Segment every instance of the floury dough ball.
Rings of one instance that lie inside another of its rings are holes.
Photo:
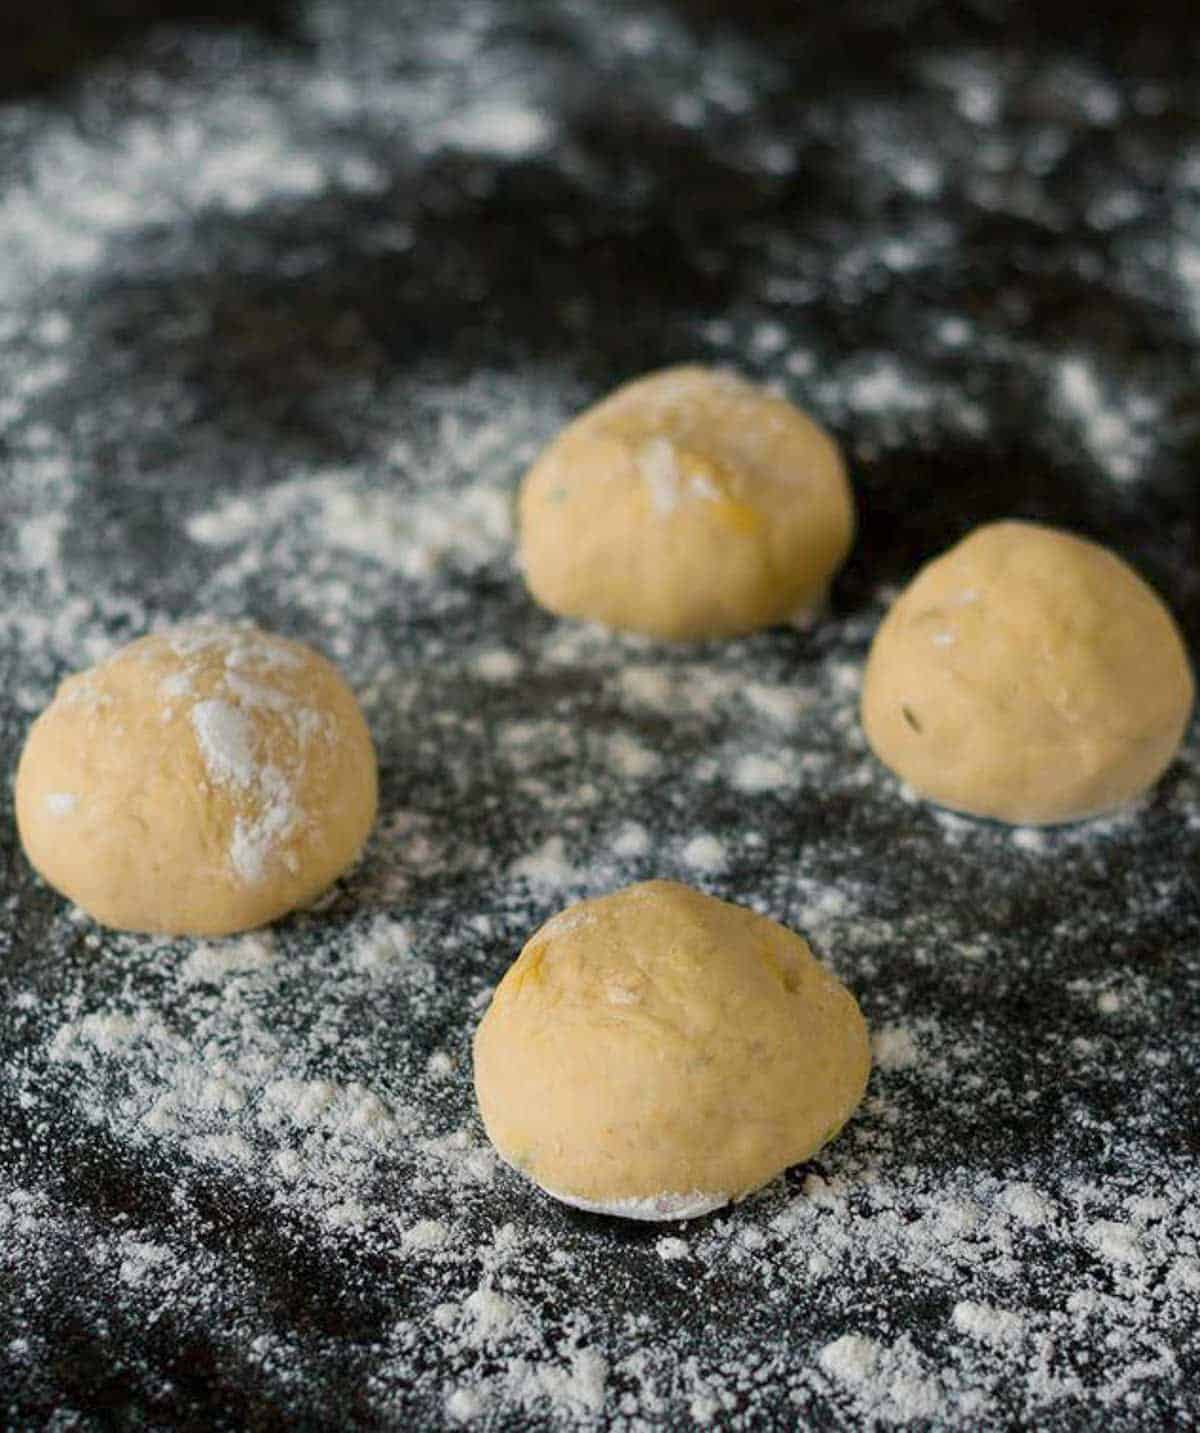
[[[647,1220],[694,1217],[755,1190],[793,1163],[807,1159],[837,1134],[861,1100],[870,1067],[866,1025],[853,997],[814,957],[803,939],[763,916],[669,881],[651,881],[569,907],[535,933],[500,983],[474,1040],[476,1090],[487,1133],[501,1156],[556,1198],[582,1208]]]
[[[821,605],[830,581],[849,550],[854,526],[853,501],[839,450],[831,438],[792,404],[725,371],[687,366],[669,369],[627,384],[569,424],[541,455],[523,480],[519,503],[520,555],[528,587],[539,604],[555,613],[670,640],[730,637],[779,623],[807,621]]]
[[[1067,533],[1027,522],[1002,522],[982,527],[922,569],[892,607],[874,639],[864,677],[861,720],[878,758],[922,795],[956,810],[1018,824],[1051,824],[1087,818],[1120,807],[1152,786],[1179,748],[1192,706],[1193,679],[1181,635],[1163,603],[1138,575],[1110,551]]]
[[[333,666],[310,648],[252,628],[201,623],[139,639],[91,670],[67,679],[28,735],[16,780],[16,811],[22,842],[33,865],[48,882],[102,923],[121,929],[174,934],[223,935],[261,925],[316,898],[356,859],[373,822],[376,805],[376,763],[372,742],[355,698]]]

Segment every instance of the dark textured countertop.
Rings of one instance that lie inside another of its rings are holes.
[[[6,772],[58,679],[158,623],[202,613],[251,618],[327,650],[361,694],[381,756],[381,823],[363,862],[318,910],[230,943],[163,942],[102,932],[35,880],[18,850],[7,783],[0,815],[0,1402],[6,1427],[1192,1427],[1199,1417],[1200,753],[1195,733],[1151,798],[1118,819],[1039,833],[958,819],[916,803],[869,756],[855,719],[859,665],[885,604],[921,561],[981,521],[1006,514],[1055,521],[1110,544],[1157,585],[1195,645],[1200,634],[1200,42],[1182,7],[852,4],[835,14],[782,3],[391,3],[81,6],[57,0],[0,18],[0,754]],[[492,986],[534,925],[571,900],[654,874],[685,879],[799,928],[858,995],[876,1036],[876,1066],[864,1108],[836,1144],[747,1203],[685,1226],[635,1226],[560,1208],[494,1162],[473,1110],[468,1041]],[[860,538],[819,626],[676,650],[555,622],[528,602],[512,562],[510,499],[523,465],[569,414],[625,377],[680,359],[725,363],[780,385],[845,443],[860,511]]]

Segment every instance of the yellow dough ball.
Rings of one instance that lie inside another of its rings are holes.
[[[770,919],[670,881],[650,881],[571,906],[533,935],[498,987],[474,1040],[476,1092],[487,1132],[500,1155],[556,1198],[580,1207],[644,1220],[693,1217],[752,1192],[790,1165],[808,1158],[837,1134],[863,1097],[870,1061],[866,1025],[853,997],[813,956],[805,941]]]
[[[628,383],[574,420],[544,451],[523,480],[519,501],[520,555],[529,589],[540,604],[555,613],[672,640],[728,637],[813,615],[850,547],[854,525],[853,500],[839,451],[831,437],[790,403],[723,370],[684,365]]]
[[[884,619],[869,654],[862,693],[862,719],[867,738],[880,759],[924,797],[956,810],[1019,824],[1051,824],[1087,818],[1120,807],[1152,786],[1178,750],[1193,704],[1193,680],[1183,640],[1167,608],[1140,577],[1114,554],[1091,542],[1039,524],[1010,521],[983,526],[920,571]]]
[[[29,733],[16,776],[16,807],[20,836],[31,863],[47,881],[101,922],[122,930],[220,936],[260,925],[315,899],[356,859],[373,822],[376,805],[376,762],[371,739],[355,698],[335,668],[312,649],[245,625],[199,623],[138,639],[95,668],[67,679]]]

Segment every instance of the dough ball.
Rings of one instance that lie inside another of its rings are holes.
[[[333,666],[311,649],[247,626],[196,624],[139,639],[91,670],[67,679],[29,733],[16,776],[16,810],[21,839],[31,862],[46,880],[100,922],[123,930],[221,936],[260,925],[313,900],[357,857],[373,822],[376,804],[376,764],[372,742],[355,698]]]
[[[1019,824],[1049,824],[1082,819],[1117,808],[1152,786],[1179,747],[1193,703],[1193,681],[1185,648],[1173,619],[1153,591],[1119,558],[1096,544],[1045,526],[1012,521],[983,526],[920,571],[889,612],[873,641],[863,681],[862,720],[870,744],[883,762],[925,797],[956,810]]]
[[[779,623],[806,620],[821,606],[828,584],[849,550],[854,524],[852,497],[838,448],[822,429],[787,401],[726,372],[690,366],[669,369],[629,383],[573,421],[540,456],[523,480],[519,501],[520,555],[529,589],[540,604],[555,613],[671,640],[728,637]]]
[[[476,1090],[487,1133],[501,1156],[555,1197],[579,1207],[641,1219],[690,1218],[749,1193],[794,1163],[805,1160],[836,1135],[862,1098],[870,1066],[866,1025],[852,995],[814,958],[805,941],[768,918],[669,881],[651,881],[575,905],[553,918],[533,936],[500,983],[474,1040]]]

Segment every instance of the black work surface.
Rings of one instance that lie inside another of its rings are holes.
[[[8,1427],[1190,1427],[1196,1425],[1200,1280],[1197,738],[1137,810],[1091,826],[1031,833],[948,817],[915,802],[870,759],[856,722],[856,676],[881,611],[918,563],[981,521],[1006,514],[1055,521],[1110,544],[1159,587],[1195,645],[1199,629],[1200,53],[1186,15],[1113,6],[729,3],[357,3],[86,6],[53,1],[0,19],[0,763],[11,773],[28,725],[63,675],[167,618],[244,615],[329,651],[362,697],[382,759],[381,821],[365,859],[319,910],[219,947],[116,936],[92,926],[34,878],[18,849],[6,784],[0,823],[0,1407]],[[490,989],[534,925],[571,900],[653,874],[687,880],[802,929],[857,995],[877,1037],[877,1065],[863,1110],[834,1145],[748,1202],[687,1226],[639,1226],[563,1209],[491,1159],[473,1108],[468,1040]],[[729,364],[780,385],[845,443],[861,513],[858,543],[817,628],[677,651],[555,622],[528,602],[512,560],[507,501],[528,458],[569,414],[625,377],[685,358]]]

